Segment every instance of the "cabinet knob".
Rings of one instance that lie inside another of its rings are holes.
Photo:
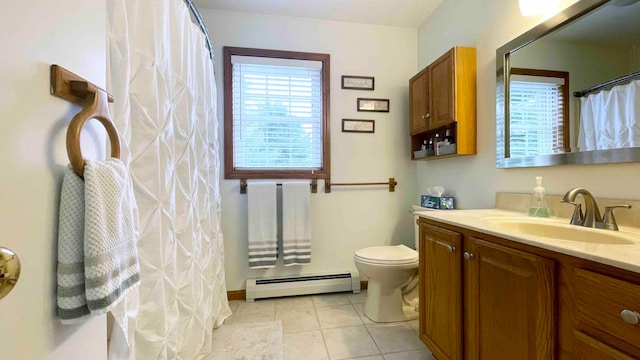
[[[636,325],[640,323],[640,313],[630,310],[625,309],[621,311],[620,315],[621,317],[625,322],[629,324]]]
[[[430,113],[427,113],[425,116],[426,119],[430,118]]]
[[[434,241],[435,243],[442,246],[446,248],[449,253],[451,253],[455,251],[455,246],[450,245],[446,243],[435,240]]]
[[[474,255],[471,253],[465,251],[463,255],[464,259],[468,261],[469,260],[473,259]]]

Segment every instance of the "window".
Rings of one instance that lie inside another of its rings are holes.
[[[329,54],[320,54],[244,48],[224,47],[224,90],[225,178],[329,178]]]
[[[570,151],[569,143],[568,72],[512,68],[510,72],[510,113],[508,158],[521,157],[562,153]]]

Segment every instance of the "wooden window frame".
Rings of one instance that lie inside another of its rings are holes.
[[[329,54],[299,52],[224,46],[223,50],[224,68],[224,167],[225,179],[319,179],[330,178],[330,58]],[[322,155],[322,168],[313,170],[282,170],[274,169],[256,170],[236,169],[233,165],[233,98],[232,91],[233,69],[231,61],[232,56],[248,56],[287,59],[318,61],[322,62],[322,109],[323,113],[322,126],[322,142],[323,146]]]
[[[510,68],[510,75],[518,75],[535,76],[556,78],[560,78],[564,79],[564,85],[560,86],[563,99],[563,107],[562,112],[564,121],[562,126],[563,132],[563,138],[562,136],[564,154],[571,152],[570,139],[570,125],[571,121],[569,108],[570,104],[569,91],[569,72],[563,71],[546,70],[523,68]]]

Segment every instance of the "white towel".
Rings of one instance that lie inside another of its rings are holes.
[[[310,213],[310,188],[309,183],[303,182],[285,182],[282,186],[283,238],[283,256],[285,266],[309,264],[311,259],[311,236]]]
[[[105,313],[118,305],[120,310],[124,306],[121,302],[130,290],[136,289],[140,282],[140,273],[136,245],[138,238],[138,215],[131,180],[124,164],[118,159],[113,159],[97,162],[85,160],[84,181],[68,166],[63,181],[60,206],[58,242],[57,293],[57,312],[63,323],[68,324],[78,323],[82,318]],[[129,333],[126,320],[120,316],[114,316],[125,334]],[[127,311],[131,312],[131,305],[127,305]]]
[[[247,183],[248,203],[248,246],[249,268],[253,269],[262,268],[270,268],[274,267],[276,263],[278,250],[277,245],[277,219],[276,196],[276,184],[272,182]]]

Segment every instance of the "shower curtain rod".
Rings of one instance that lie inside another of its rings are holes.
[[[194,4],[192,0],[183,0],[188,6],[190,10],[197,22],[197,24],[205,36],[206,44],[210,54],[210,59],[215,62],[214,57],[214,51],[212,47],[212,43],[206,27],[202,19],[198,10]]]
[[[640,78],[640,71],[615,79],[606,82],[584,90],[574,92],[574,97],[582,97],[594,92],[598,91],[607,87],[618,85],[630,80],[632,80],[636,78]]]

